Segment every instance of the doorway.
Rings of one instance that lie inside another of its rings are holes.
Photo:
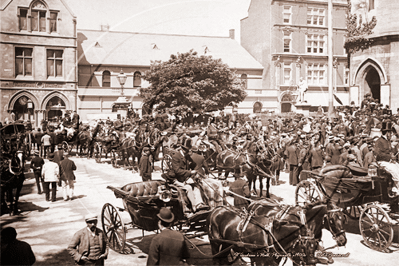
[[[365,93],[369,90],[372,95],[372,98],[376,99],[380,104],[381,100],[381,82],[380,77],[377,71],[374,67],[370,67],[365,77]]]
[[[63,115],[63,110],[64,112],[66,108],[65,103],[62,99],[57,96],[54,96],[47,104],[46,108],[47,120],[50,121],[58,122]]]
[[[34,107],[35,109],[33,102],[26,96],[22,96],[15,102],[14,106],[14,110],[13,111],[15,115],[15,120],[34,121]]]
[[[289,102],[284,102],[286,103],[281,103],[281,112],[284,113],[291,112],[291,103]]]

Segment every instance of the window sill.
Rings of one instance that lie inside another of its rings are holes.
[[[34,80],[33,76],[28,76],[18,75],[14,78],[17,80],[30,80],[28,81]]]
[[[47,81],[64,81],[64,77],[47,77]]]

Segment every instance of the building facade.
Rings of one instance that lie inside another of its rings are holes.
[[[368,20],[375,16],[377,20],[376,26],[373,30],[373,34],[369,36],[373,41],[368,49],[357,52],[350,57],[351,95],[351,100],[359,103],[363,100],[365,93],[371,93],[373,98],[377,99],[385,105],[389,105],[395,114],[399,106],[399,94],[397,90],[399,86],[399,19],[397,18],[399,11],[399,2],[387,0],[364,0],[362,5],[356,9],[352,6],[352,11],[362,15],[362,18]],[[354,0],[351,4],[356,5],[358,1]]]
[[[117,77],[122,71],[127,77],[123,89],[123,93],[132,108],[141,112],[143,99],[138,96],[141,87],[146,87],[150,85],[141,76],[150,68],[151,62],[156,60],[167,61],[172,54],[183,53],[194,50],[200,55],[209,55],[216,59],[220,59],[232,69],[238,76],[246,81],[246,88],[248,95],[245,100],[238,105],[237,111],[243,113],[259,112],[264,110],[263,106],[269,99],[262,89],[262,77],[263,67],[241,46],[234,39],[234,32],[230,31],[230,37],[215,37],[141,33],[108,31],[107,26],[100,30],[78,30],[78,100],[77,104],[79,113],[83,121],[88,121],[96,119],[116,118],[115,103],[122,93],[122,89]]]
[[[35,127],[40,126],[41,119],[51,119],[61,116],[64,112],[76,110],[77,82],[77,65],[76,18],[63,0],[23,0],[15,1],[1,1],[0,14],[1,21],[0,46],[0,81],[1,107],[0,118],[2,122],[15,116],[15,120],[30,120]]]
[[[296,90],[301,78],[307,83],[308,87],[305,97],[307,104],[311,105],[311,110],[317,110],[318,106],[328,107],[328,87],[327,74],[328,60],[327,47],[328,19],[327,0],[252,0],[248,12],[248,16],[241,20],[241,45],[264,66],[262,87],[270,97],[270,101],[266,104],[268,109],[273,109],[277,112],[286,112],[295,111],[295,106],[297,102]],[[347,0],[333,0],[333,80],[335,94],[345,106],[349,104],[349,70],[347,64],[347,57],[344,47],[346,28],[346,22]]]

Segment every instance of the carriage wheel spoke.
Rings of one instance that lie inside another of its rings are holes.
[[[390,235],[390,233],[386,231],[381,228],[379,228],[379,231],[385,233],[386,235]]]
[[[378,244],[381,249],[381,239],[379,234],[377,232]]]
[[[373,224],[373,223],[363,220],[363,223],[367,223],[365,224],[372,226]]]
[[[383,238],[383,242],[385,243],[389,243],[388,242],[387,240],[381,232],[378,232],[379,239],[381,236]],[[381,242],[381,239],[380,240]]]

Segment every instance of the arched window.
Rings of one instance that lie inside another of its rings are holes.
[[[46,32],[48,33],[57,32],[58,12],[60,11],[54,10],[50,10],[46,4],[39,0],[34,2],[33,2],[29,8],[25,7],[18,7],[18,17],[19,29],[20,31],[37,32]]]
[[[109,71],[104,71],[102,77],[102,87],[110,87],[110,77],[111,75]]]
[[[242,74],[241,77],[241,79],[244,83],[244,89],[247,89],[248,84],[247,79],[247,74]]]
[[[141,73],[137,71],[137,72],[134,73],[134,79],[133,86],[136,87],[140,87],[141,85]]]
[[[254,106],[253,107],[253,113],[260,113],[262,110],[262,103],[258,102],[255,102]]]

